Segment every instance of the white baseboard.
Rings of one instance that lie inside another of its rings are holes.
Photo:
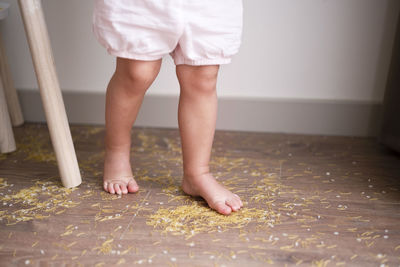
[[[327,135],[362,136],[375,136],[379,133],[381,114],[381,103],[343,101],[293,100],[281,99],[219,98],[217,129],[222,130],[269,132]],[[104,113],[105,93],[63,92],[63,96],[70,124],[104,124]],[[177,113],[178,97],[172,96],[162,96],[146,95],[135,125],[136,126],[178,128]],[[25,90],[18,91],[25,120],[29,122],[44,122],[45,119],[38,90]]]

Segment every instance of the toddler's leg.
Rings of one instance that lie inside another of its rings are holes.
[[[210,207],[223,214],[229,214],[233,211],[239,210],[243,205],[239,197],[228,190],[216,181],[210,172],[209,167],[209,163],[216,122],[217,108],[216,83],[219,65],[201,66],[177,65],[176,70],[181,89],[178,113],[178,118],[182,145],[184,174],[182,187],[185,192],[190,195],[203,197],[207,202]]]
[[[117,63],[116,70],[109,83],[106,95],[106,125],[105,148],[106,152],[104,166],[104,190],[110,193],[125,194],[129,192],[137,192],[138,186],[133,177],[130,162],[131,129],[137,115],[146,91],[155,79],[160,69],[161,63],[161,59],[156,61],[142,61],[119,58],[117,58]]]

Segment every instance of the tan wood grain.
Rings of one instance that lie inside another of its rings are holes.
[[[7,106],[7,103],[5,95],[2,81],[0,79],[0,152],[3,153],[8,153],[13,151],[17,148],[16,147],[14,136],[9,114]]]
[[[84,126],[70,126],[85,179],[81,186],[73,190],[63,188],[59,182],[55,160],[46,124],[27,124],[14,130],[19,149],[14,153],[0,155],[0,266],[131,266],[135,264],[158,266],[376,266],[398,266],[400,246],[399,206],[400,202],[400,156],[383,148],[372,138],[217,131],[214,140],[211,164],[211,171],[245,201],[244,208],[267,212],[265,216],[281,214],[278,220],[269,225],[252,217],[251,222],[238,227],[239,221],[211,226],[215,222],[222,219],[216,214],[207,219],[207,209],[197,216],[175,213],[182,207],[196,203],[205,205],[200,199],[187,197],[179,190],[182,173],[179,133],[178,129],[132,128],[132,167],[140,188],[138,193],[118,197],[105,193],[102,187],[102,166],[104,158],[104,127]],[[172,229],[150,226],[151,217],[167,208],[171,215],[166,213],[164,218]],[[186,226],[196,231],[196,225],[207,228],[190,237],[173,229],[177,226],[184,230]],[[252,215],[242,210],[237,215]]]
[[[62,182],[65,187],[73,187],[78,186],[81,182],[81,177],[70,132],[69,126],[62,97],[53,57],[49,38],[40,0],[19,0],[20,9],[24,24],[38,83],[52,142],[55,153]]]
[[[0,35],[0,75],[2,78],[3,87],[7,102],[9,113],[11,120],[12,126],[19,126],[23,124],[24,120],[17,93],[16,89],[15,89],[10,70],[9,71],[8,60],[5,49],[1,34]]]

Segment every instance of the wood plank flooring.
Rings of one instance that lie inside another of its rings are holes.
[[[83,178],[83,184],[74,189],[65,189],[61,185],[46,126],[42,124],[28,124],[14,129],[18,148],[16,152],[0,156],[0,266],[122,266],[143,265],[166,266],[400,266],[400,156],[381,146],[372,138],[337,137],[217,131],[214,142],[211,168],[216,177],[245,201],[243,210],[228,216],[219,215],[209,209],[201,199],[186,196],[180,189],[182,170],[179,134],[176,129],[134,128],[132,132],[132,158],[133,170],[140,187],[140,192],[120,197],[103,192],[102,185],[103,141],[104,127],[74,125],[71,129]]]

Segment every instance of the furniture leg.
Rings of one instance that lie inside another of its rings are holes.
[[[41,97],[50,134],[51,139],[55,153],[62,182],[65,187],[73,187],[78,186],[81,182],[81,177],[73,143],[63,100],[55,67],[49,38],[45,22],[40,0],[19,0],[19,5],[24,24],[39,87]]]
[[[1,80],[0,81],[0,152],[3,153],[8,153],[14,151],[16,148],[12,127],[8,111],[7,104],[3,88],[3,84]]]
[[[17,94],[16,90],[14,86],[9,68],[4,46],[1,34],[0,35],[0,75],[2,78],[4,93],[7,101],[8,109],[11,120],[12,126],[18,126],[23,124],[24,120]]]

